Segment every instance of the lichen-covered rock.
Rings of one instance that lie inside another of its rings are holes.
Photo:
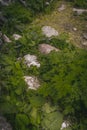
[[[48,54],[52,51],[59,51],[59,49],[57,49],[57,48],[52,46],[48,44],[42,43],[44,44],[40,44],[39,47],[39,51],[44,54]]]
[[[24,56],[24,62],[28,67],[33,66],[40,67],[40,63],[37,61],[37,57],[34,55],[32,55],[28,54]]]
[[[3,116],[0,116],[0,130],[12,130],[12,127],[11,126],[6,120]]]
[[[57,31],[53,28],[49,26],[43,26],[42,29],[43,34],[47,37],[49,38],[53,36],[58,36],[58,31]]]
[[[19,40],[22,36],[18,34],[13,34],[13,38],[16,40]]]
[[[39,79],[38,81],[37,77],[33,76],[24,76],[24,79],[27,84],[29,89],[37,90],[40,86]]]

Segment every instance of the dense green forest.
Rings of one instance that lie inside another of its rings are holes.
[[[0,116],[4,116],[11,125],[13,130],[61,130],[61,125],[65,120],[70,125],[62,130],[86,130],[87,128],[87,47],[79,47],[75,45],[75,43],[68,42],[68,34],[64,32],[64,33],[58,36],[49,38],[44,35],[41,30],[42,25],[34,24],[35,20],[45,16],[46,15],[51,15],[54,10],[56,6],[59,2],[64,2],[70,4],[70,7],[81,9],[87,9],[87,0],[68,0],[64,1],[60,0],[24,0],[26,1],[18,0],[14,0],[7,3],[9,5],[3,5],[1,1],[0,6]],[[40,86],[37,90],[29,89],[24,79],[24,75],[36,76],[39,80]],[[24,62],[24,56],[28,54],[36,55],[38,60],[40,64],[39,68],[35,66],[28,67]],[[55,47],[59,49],[59,51],[52,51],[48,54],[44,54],[39,51],[38,47],[41,43],[45,43]],[[87,22],[87,14],[86,12],[80,16],[76,16],[76,14],[73,14],[73,17],[78,17],[78,19],[82,21]],[[19,38],[21,39],[16,40],[11,36],[16,33],[23,37]],[[8,42],[5,40],[9,38]],[[9,130],[8,128],[4,130]],[[1,126],[0,130],[2,130]]]

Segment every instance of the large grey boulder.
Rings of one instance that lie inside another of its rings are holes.
[[[52,51],[57,51],[55,52],[59,51],[59,49],[48,44],[42,43],[44,44],[40,44],[39,47],[39,51],[44,54],[48,54]]]
[[[12,130],[12,127],[11,126],[6,120],[3,116],[0,116],[0,130]]]
[[[49,38],[53,36],[58,36],[58,31],[57,31],[53,28],[50,26],[43,26],[42,29],[43,34],[47,37]]]

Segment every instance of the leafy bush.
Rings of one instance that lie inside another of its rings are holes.
[[[86,69],[87,65],[87,61],[85,57],[87,56],[87,52],[85,51],[81,51],[77,52],[73,51],[71,52],[51,53],[50,55],[42,58],[42,59],[44,58],[43,62],[42,67],[40,70],[41,79],[45,82],[44,83],[40,89],[39,87],[39,93],[48,99],[49,99],[55,104],[59,104],[61,107],[63,111],[64,115],[72,115],[71,119],[72,117],[77,118],[79,122],[81,122],[80,127],[78,123],[79,128],[80,130],[82,126],[86,127],[86,123],[83,124],[82,121],[83,114],[84,116],[84,120],[87,120],[85,114],[87,107],[87,100],[86,102],[87,94],[87,89],[86,87],[87,83],[86,76],[87,78],[87,73]]]

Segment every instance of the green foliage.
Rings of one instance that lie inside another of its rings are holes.
[[[87,0],[74,0],[74,4],[78,7],[87,8]]]
[[[22,24],[26,24],[29,23],[33,20],[33,16],[31,11],[28,9],[22,6],[19,2],[15,2],[15,3],[8,5],[10,6],[4,7],[2,9],[3,16],[7,19],[5,23],[4,22],[2,30],[8,32],[6,33],[10,33],[14,32],[14,29],[16,29],[17,31],[18,27],[16,26],[20,25],[21,26],[25,26]]]
[[[41,34],[41,29],[31,24],[31,27],[24,25],[32,21],[32,14],[30,8],[34,13],[37,12],[44,11],[46,1],[42,0],[27,0],[28,8],[24,8],[19,2],[3,8],[4,16],[9,19],[5,25],[4,23],[2,30],[12,35],[17,24],[21,32],[22,38],[15,42],[12,38],[12,43],[4,43],[0,48],[0,70],[1,68],[0,75],[0,113],[4,114],[11,123],[15,130],[39,130],[43,129],[48,130],[59,130],[64,117],[69,118],[72,122],[74,130],[82,130],[87,128],[87,119],[86,115],[87,105],[87,79],[86,81],[87,73],[87,52],[76,48],[71,44],[66,42],[67,35],[63,35],[59,38],[55,38],[49,39],[45,37]],[[27,86],[24,81],[23,76],[25,75],[36,75],[40,80],[41,86],[37,91],[31,90],[27,90]],[[24,65],[23,56],[29,53],[30,54],[36,54],[41,65],[40,69],[34,67],[28,68]],[[60,49],[59,53],[54,51],[47,55],[41,54],[38,50],[38,45],[43,42],[47,43],[56,47]],[[78,1],[78,5],[82,7],[85,6],[85,2],[75,0],[75,5]],[[26,28],[23,30],[20,29],[22,25]],[[51,3],[49,7],[46,11],[50,11]],[[67,130],[71,130],[71,128],[67,128]]]
[[[17,114],[15,120],[15,126],[16,124],[15,129],[17,130],[21,129],[22,130],[29,130],[28,127],[29,122],[29,118],[24,114]]]
[[[30,9],[31,7],[31,10],[36,14],[37,13],[46,12],[44,13],[49,13],[49,11],[51,11],[54,6],[54,4],[56,0],[53,1],[49,0],[50,1],[42,0],[26,0],[27,5]],[[47,6],[46,2],[50,2],[49,3]]]
[[[75,7],[82,8],[87,8],[87,0],[65,0],[73,3]]]
[[[45,103],[42,110],[44,112],[43,115],[42,122],[41,123],[43,128],[46,129],[55,130],[59,130],[61,126],[61,124],[63,120],[63,115],[59,112],[57,107],[56,106],[52,106],[48,103]]]
[[[43,95],[45,97],[49,99],[51,99],[52,102],[56,104],[59,102],[59,104],[63,110],[63,113],[66,115],[72,115],[72,119],[74,115],[76,117],[77,117],[79,121],[81,121],[81,117],[83,114],[86,121],[85,112],[86,108],[87,110],[87,102],[86,100],[87,96],[87,91],[86,87],[87,83],[86,76],[87,78],[87,70],[86,72],[87,65],[87,61],[85,57],[87,56],[87,52],[85,51],[77,51],[79,52],[72,51],[68,52],[64,51],[65,52],[55,53],[54,52],[50,54],[48,55],[50,56],[42,57],[46,59],[45,60],[40,71],[40,73],[41,77],[44,82],[44,85],[40,88],[39,89],[39,93]],[[78,128],[81,129],[81,127]]]

